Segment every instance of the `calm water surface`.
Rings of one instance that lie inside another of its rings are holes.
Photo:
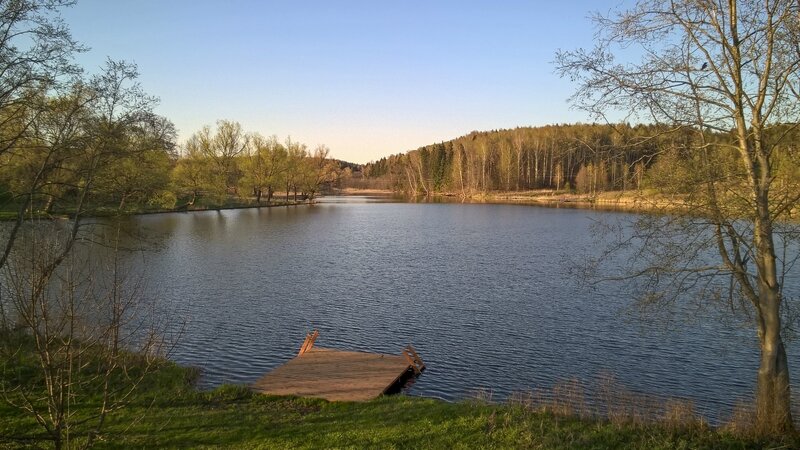
[[[203,388],[226,383],[249,383],[294,356],[308,330],[320,329],[319,346],[397,353],[409,342],[417,348],[429,368],[408,390],[408,394],[456,400],[483,388],[500,400],[512,392],[552,387],[556,382],[575,377],[588,383],[609,372],[628,388],[652,394],[694,399],[701,413],[712,418],[724,416],[738,399],[751,395],[757,366],[757,345],[752,331],[725,325],[718,320],[677,322],[676,328],[640,321],[629,313],[630,297],[620,285],[591,288],[569,276],[564,266],[571,258],[601,248],[589,229],[596,220],[617,220],[626,214],[574,209],[559,209],[512,205],[384,203],[361,198],[329,198],[314,206],[153,215],[134,218],[135,226],[163,244],[159,250],[136,256],[135,262],[146,271],[148,290],[167,304],[171,312],[188,324],[172,356],[177,362],[203,368]],[[790,365],[797,370],[800,359],[795,345],[790,345]]]

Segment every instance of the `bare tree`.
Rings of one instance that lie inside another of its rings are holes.
[[[783,274],[790,268],[797,250],[788,243],[793,233],[786,221],[800,198],[800,190],[789,191],[787,179],[780,174],[778,160],[797,160],[797,147],[786,144],[800,119],[800,4],[795,0],[639,0],[630,10],[593,17],[599,30],[595,49],[558,52],[557,69],[579,85],[573,103],[601,117],[612,111],[629,113],[628,119],[648,121],[666,125],[659,130],[685,134],[686,138],[679,149],[692,159],[679,201],[682,208],[689,208],[693,216],[645,218],[635,227],[641,256],[649,256],[649,264],[636,274],[648,276],[650,299],[668,297],[663,281],[669,279],[668,288],[713,287],[712,278],[729,277],[728,296],[732,306],[741,305],[752,318],[761,349],[756,398],[757,425],[761,430],[781,432],[793,429],[790,407],[790,380],[783,333],[787,322]],[[713,247],[717,257],[710,261],[701,249]],[[704,294],[718,289],[701,289]]]
[[[19,439],[50,440],[56,449],[81,445],[89,448],[100,434],[108,414],[124,406],[141,382],[161,361],[163,340],[150,306],[142,300],[136,283],[126,278],[131,274],[120,262],[117,251],[106,253],[107,258],[98,257],[98,250],[82,245],[57,264],[63,253],[64,237],[70,230],[57,223],[42,223],[25,229],[23,238],[15,248],[2,275],[8,281],[0,294],[14,326],[0,332],[0,395],[5,402],[35,419],[43,433],[15,437]]]

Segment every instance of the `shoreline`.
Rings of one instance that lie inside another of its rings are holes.
[[[367,196],[371,195],[386,196],[405,196],[402,193],[387,189],[373,189],[351,188],[334,188],[330,194],[326,193],[325,195],[355,196]]]
[[[335,191],[333,195],[352,196],[360,196],[365,195],[402,197],[411,200],[440,200],[465,203],[508,204],[528,205],[545,207],[587,209],[648,213],[660,213],[679,212],[686,209],[684,204],[679,199],[669,198],[645,191],[611,191],[601,192],[594,195],[574,193],[547,189],[512,191],[498,191],[465,195],[459,193],[447,192],[438,193],[428,196],[422,195],[410,196],[400,192],[384,189],[367,189],[343,188]]]
[[[309,205],[316,203],[316,200],[312,201],[295,201],[283,203],[276,203],[256,205],[229,205],[218,207],[188,208],[184,209],[154,210],[149,210],[138,212],[133,212],[126,214],[135,216],[138,215],[163,214],[170,213],[184,213],[201,212],[226,210],[249,209],[262,208],[283,207]]]
[[[283,203],[276,203],[256,205],[252,204],[228,205],[217,207],[184,208],[162,209],[131,211],[120,213],[118,211],[102,212],[81,216],[84,218],[98,218],[149,215],[175,213],[186,213],[229,210],[281,207],[299,206],[317,204],[316,200],[310,201],[294,201]],[[67,213],[57,212],[48,214],[40,213],[36,213],[35,220],[69,220],[71,216]],[[8,210],[8,214],[0,214],[0,223],[16,221],[18,217]],[[25,220],[29,219],[27,216]]]
[[[532,191],[517,191],[497,193],[490,193],[483,196],[487,202],[510,204],[525,204],[549,207],[567,207],[581,209],[591,209],[645,213],[672,213],[686,211],[685,204],[677,199],[671,199],[658,195],[640,191],[609,191],[598,193],[594,195],[569,193],[561,191],[543,190],[536,190]]]

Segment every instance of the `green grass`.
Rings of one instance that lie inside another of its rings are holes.
[[[774,442],[738,437],[703,427],[673,429],[660,425],[634,426],[560,416],[516,406],[491,404],[479,401],[449,402],[401,395],[381,398],[365,403],[328,402],[321,400],[266,396],[252,393],[242,386],[224,386],[209,392],[198,392],[191,387],[193,372],[167,363],[161,370],[148,378],[128,407],[110,416],[96,448],[288,448],[545,448],[549,449],[594,448],[678,449],[683,448],[760,448],[772,446],[795,449],[800,441],[783,438]],[[26,436],[40,433],[33,420],[0,402],[0,436]],[[0,438],[0,448],[16,448],[23,442]],[[82,406],[89,409],[93,406],[90,400]]]
[[[156,370],[146,376],[126,407],[108,416],[95,448],[121,449],[134,448],[370,448],[401,449],[432,448],[436,449],[481,448],[603,449],[628,448],[636,449],[753,448],[800,448],[798,437],[759,438],[751,436],[736,436],[725,431],[712,429],[697,421],[635,424],[617,420],[613,422],[560,415],[524,403],[496,404],[478,400],[451,402],[400,395],[380,398],[366,403],[334,402],[312,399],[267,396],[253,393],[247,387],[228,385],[204,393],[193,387],[199,371],[162,360]],[[0,343],[19,350],[0,364],[0,383],[9,386],[21,385],[42,393],[31,340],[22,334],[6,333],[0,337]],[[40,439],[44,433],[32,417],[8,405],[0,395],[0,449],[24,446],[47,447],[48,442]],[[100,402],[100,392],[88,385],[81,395],[72,400],[71,412],[76,421],[90,418]],[[82,444],[94,421],[72,427],[73,444]],[[141,368],[133,364],[127,374],[133,376]],[[114,377],[111,385],[124,382],[125,377]],[[136,360],[137,355],[126,355]]]

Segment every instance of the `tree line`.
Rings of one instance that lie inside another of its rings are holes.
[[[475,131],[450,141],[429,145],[403,154],[395,155],[368,164],[363,168],[366,179],[389,179],[395,189],[414,194],[453,193],[468,196],[483,192],[537,189],[576,189],[580,191],[639,188],[642,184],[644,172],[659,151],[659,143],[652,139],[655,128],[649,125],[629,125],[565,124],[480,132]]]
[[[669,127],[661,125],[601,124],[583,124],[579,123],[478,132],[473,132],[449,141],[428,145],[406,153],[394,155],[366,164],[363,168],[364,185],[386,187],[413,195],[453,194],[467,197],[493,191],[514,191],[538,189],[562,190],[590,194],[607,191],[623,191],[659,188],[658,180],[666,180],[675,169],[682,165],[690,164],[697,152],[692,151],[697,141],[697,133],[689,127]],[[782,134],[793,131],[786,127],[772,131],[775,136],[781,136],[781,144],[775,154],[791,155],[790,146],[800,143],[799,139],[789,140]],[[730,136],[724,133],[703,132],[707,142],[722,142]],[[717,154],[723,158],[724,150]]]
[[[3,201],[3,209],[15,211],[19,214],[88,213],[128,212],[151,209],[187,209],[195,206],[200,198],[205,208],[234,203],[270,204],[276,192],[284,192],[286,200],[314,199],[322,185],[336,179],[340,165],[328,158],[329,149],[322,144],[310,151],[306,145],[288,138],[281,143],[276,136],[266,138],[256,133],[246,133],[238,122],[221,120],[213,131],[208,125],[192,135],[181,148],[177,145],[174,124],[152,112],[155,101],[141,92],[135,83],[136,67],[127,63],[109,61],[105,73],[87,82],[76,83],[65,93],[50,94],[41,92],[18,115],[8,117],[2,132],[9,148],[0,155],[0,197]],[[135,110],[124,107],[123,102],[137,105]]]
[[[306,145],[288,138],[282,144],[275,135],[267,138],[257,133],[245,133],[239,123],[225,120],[217,121],[216,131],[207,125],[191,136],[185,144],[182,155],[176,159],[171,175],[172,187],[177,195],[188,199],[183,206],[192,206],[203,194],[214,202],[219,203],[229,196],[254,199],[256,204],[271,203],[276,193],[284,193],[286,200],[313,199],[324,184],[334,181],[339,175],[339,163],[330,159],[328,146],[320,145],[310,151]]]

